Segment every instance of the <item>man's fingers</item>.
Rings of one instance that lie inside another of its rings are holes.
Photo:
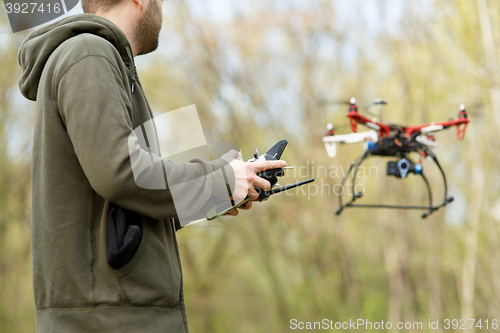
[[[252,184],[255,186],[267,191],[269,190],[271,186],[270,182],[260,177],[257,176],[253,179]]]
[[[266,190],[269,190],[271,185],[270,182],[256,175],[258,173],[265,170],[282,168],[286,166],[286,161],[268,161],[244,162],[237,160],[233,160],[230,164],[234,171],[235,177],[235,186],[233,192],[233,200],[237,203],[241,202],[248,195],[252,201],[257,200],[259,195],[253,186]],[[228,156],[233,156],[238,152],[231,151],[226,154]]]
[[[243,205],[238,208],[244,210],[249,210],[252,206],[252,202],[250,201],[247,202]]]
[[[239,209],[244,210],[248,210],[252,207],[252,203],[253,202],[249,201],[244,204],[236,209],[236,208],[231,210],[224,214],[224,216],[235,216],[239,214]]]
[[[238,211],[236,208],[231,210],[225,214],[223,215],[227,215],[234,216],[238,215]]]
[[[258,199],[259,195],[257,191],[253,188],[253,186],[249,188],[248,193],[249,198],[250,196],[251,201],[254,201]]]
[[[287,166],[285,161],[280,160],[278,161],[263,161],[251,162],[250,165],[251,165],[253,170],[257,172],[264,171],[264,170],[280,168]]]

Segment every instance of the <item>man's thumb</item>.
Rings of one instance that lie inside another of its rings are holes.
[[[236,149],[232,149],[225,154],[220,158],[223,159],[229,163],[236,159],[240,158],[241,157],[241,153],[235,150]]]

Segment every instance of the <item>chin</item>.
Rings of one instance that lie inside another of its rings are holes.
[[[159,46],[159,43],[158,38],[154,44],[152,43],[146,47],[142,48],[140,52],[139,51],[138,56],[148,54],[157,50]]]

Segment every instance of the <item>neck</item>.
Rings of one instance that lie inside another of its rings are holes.
[[[106,12],[97,12],[96,15],[100,16],[107,19],[116,25],[125,35],[131,46],[134,58],[138,55],[138,51],[137,46],[134,39],[134,33],[133,24],[130,24],[130,20],[131,16],[129,12],[127,7],[123,6],[116,6],[116,8]],[[129,19],[123,19],[127,17]]]

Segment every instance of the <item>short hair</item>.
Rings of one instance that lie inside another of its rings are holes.
[[[82,0],[81,2],[84,13],[89,13],[94,14],[98,11],[100,10],[104,12],[121,3],[124,0]]]

